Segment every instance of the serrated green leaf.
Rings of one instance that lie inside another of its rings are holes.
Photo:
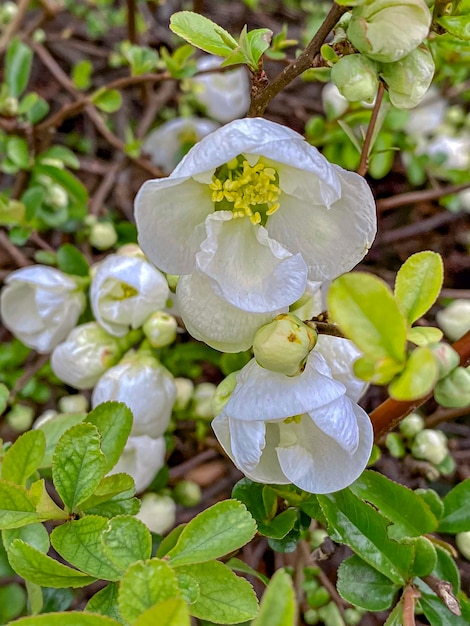
[[[399,363],[403,362],[405,356],[406,336],[406,322],[388,286],[381,280],[374,276],[360,272],[354,272],[340,276],[332,282],[328,296],[328,308],[333,318],[347,337],[353,340],[366,356],[376,359],[389,358]]]
[[[100,447],[100,436],[97,428],[91,424],[81,423],[74,426],[64,433],[57,444],[53,458],[52,470],[54,485],[64,504],[72,511],[93,493],[106,472],[106,461]]]
[[[190,626],[190,616],[188,608],[185,602],[182,598],[171,598],[153,606],[147,610],[134,622],[133,626],[155,626],[156,623],[159,626]]]
[[[435,302],[441,290],[443,279],[443,263],[440,255],[429,250],[411,255],[397,273],[394,293],[401,310],[410,325],[424,315]]]
[[[186,526],[186,524],[180,524],[171,531],[161,542],[158,547],[156,555],[158,558],[162,558],[167,555],[170,550],[174,548],[182,532]]]
[[[118,607],[118,595],[119,587],[117,583],[109,583],[108,585],[93,595],[86,605],[85,610],[86,612],[95,613],[108,616],[115,619],[119,622],[124,623]]]
[[[132,624],[143,613],[154,605],[167,599],[180,597],[180,592],[175,572],[166,562],[159,559],[154,558],[143,562],[141,561],[130,566],[122,579],[119,591],[119,606],[120,612],[125,619]]]
[[[2,533],[3,542],[6,550],[8,550],[15,539],[19,539],[35,548],[44,554],[48,552],[50,546],[49,535],[44,525],[40,523],[34,523],[20,528],[7,530],[3,530]]]
[[[34,167],[35,174],[49,176],[53,181],[62,186],[73,199],[80,205],[86,205],[88,198],[88,193],[84,185],[72,174],[67,170],[44,164],[40,164]]]
[[[125,569],[117,567],[108,557],[101,539],[103,533],[106,529],[108,524],[107,518],[89,515],[77,520],[72,520],[55,528],[51,534],[51,543],[60,556],[81,571],[96,578],[112,581],[118,581],[122,575]]]
[[[32,50],[18,38],[14,38],[10,44],[7,51],[6,56],[5,81],[8,88],[8,95],[14,98],[18,98],[22,93],[28,84],[33,56]]]
[[[173,14],[170,20],[170,29],[176,34],[196,47],[215,55],[226,57],[233,50],[237,47],[237,41],[224,29],[207,18],[199,14],[187,11],[181,11]]]
[[[122,103],[122,98],[121,94],[118,90],[114,89],[108,89],[102,88],[92,95],[90,99],[97,108],[106,113],[113,113],[117,111],[121,107]]]
[[[121,623],[109,617],[97,614],[85,613],[77,611],[71,611],[71,612],[49,613],[21,618],[15,622],[21,625],[28,626],[122,626]]]
[[[401,585],[391,583],[389,578],[382,574],[355,554],[342,562],[338,570],[338,575],[337,588],[339,593],[344,599],[352,604],[368,611],[381,611],[386,610],[391,606],[396,595]]]
[[[432,343],[438,343],[443,338],[443,333],[440,329],[432,327],[416,326],[417,327],[410,328],[407,333],[407,340],[419,346],[426,346]]]
[[[357,496],[369,502],[378,508],[381,514],[388,518],[392,523],[387,527],[389,538],[396,539],[407,537],[414,537],[433,532],[437,529],[438,522],[426,503],[410,489],[391,480],[375,471],[367,470],[350,486],[351,491]]]
[[[259,483],[254,482],[247,478],[243,478],[237,482],[232,491],[232,498],[238,500],[243,503],[258,523],[264,521],[275,513],[275,508],[277,501],[277,497],[274,491],[268,487]]]
[[[225,565],[217,561],[208,562],[182,566],[177,568],[178,574],[186,574],[196,579],[199,585],[199,598],[189,606],[190,613],[195,617],[212,622],[226,624],[233,624],[246,621],[255,617],[258,609],[258,602],[252,587],[246,580],[237,576]]]
[[[95,425],[101,436],[101,449],[106,458],[106,472],[112,469],[119,459],[121,455],[131,430],[133,421],[132,411],[122,402],[106,402],[99,405],[92,411],[88,415],[84,422]]]
[[[460,15],[446,16],[440,17],[435,21],[443,27],[452,35],[460,39],[466,40],[470,40],[470,23],[468,14],[464,15]]]
[[[256,29],[248,33],[246,24],[241,31],[237,48],[230,53],[220,66],[226,66],[241,63],[245,63],[255,72],[258,68],[259,62],[262,55],[269,47],[272,36],[272,31],[268,29]]]
[[[73,426],[85,420],[86,414],[82,413],[68,413],[66,414],[59,414],[39,425],[37,429],[44,433],[46,438],[46,445],[45,454],[41,464],[40,468],[48,468],[52,466],[52,460],[54,451],[58,441],[67,430]]]
[[[402,372],[390,383],[388,391],[391,397],[397,400],[404,401],[414,400],[425,396],[431,392],[438,378],[439,369],[436,361],[430,349],[426,347],[417,347],[410,355]]]
[[[68,513],[67,513],[62,509],[58,507],[47,492],[44,479],[41,479],[34,482],[29,489],[29,496],[35,507],[37,513],[42,520],[60,520],[69,519]]]
[[[425,537],[418,537],[410,541],[414,546],[414,552],[415,556],[413,562],[411,574],[415,577],[424,577],[430,574],[436,566],[437,562],[437,556],[436,549],[430,540]]]
[[[287,535],[293,528],[298,516],[297,510],[293,508],[288,508],[267,522],[258,522],[258,531],[264,536],[276,539],[281,539]]]
[[[66,243],[59,247],[57,251],[57,262],[59,269],[68,274],[85,277],[89,275],[89,265],[85,258],[77,248],[71,244]]]
[[[2,479],[25,486],[27,480],[40,466],[44,456],[46,443],[44,433],[38,430],[33,430],[23,433],[8,450],[3,458],[2,467]]]
[[[83,502],[80,508],[84,511],[86,511],[110,500],[117,496],[122,496],[123,499],[128,499],[135,495],[135,487],[132,477],[124,473],[118,473],[103,478],[93,494],[87,500]]]
[[[291,577],[283,568],[276,571],[262,597],[259,614],[252,623],[252,626],[294,626],[297,622],[296,616],[297,612],[295,591]]]
[[[101,539],[105,552],[110,561],[116,565],[119,569],[125,570],[136,561],[150,559],[152,548],[152,538],[150,532],[144,523],[135,517],[131,516],[118,516],[108,521],[107,527],[102,534]]]
[[[359,557],[397,584],[402,584],[407,580],[408,574],[413,558],[413,551],[410,546],[402,545],[388,538],[387,529],[389,521],[373,508],[358,498],[348,488],[333,494],[317,496],[328,522],[328,530],[332,539],[350,546]]]
[[[254,577],[263,582],[267,586],[269,583],[269,578],[263,574],[255,570],[243,561],[235,557],[233,557],[225,563],[231,570],[249,575]]]
[[[469,513],[470,507],[470,478],[468,478],[454,487],[443,499],[444,510],[443,515],[439,523],[439,532],[453,534],[461,532],[470,531],[470,517]]]
[[[426,503],[437,520],[440,520],[443,514],[444,510],[444,506],[442,501],[439,495],[432,489],[418,489],[414,492]]]
[[[256,523],[243,504],[235,500],[228,500],[218,503],[202,512],[190,521],[183,530],[175,546],[167,555],[170,563],[174,566],[205,562],[225,555],[241,547],[250,541],[256,533]]]
[[[35,522],[40,521],[34,504],[30,498],[25,488],[15,484],[0,480],[0,530],[7,529],[18,528]]]
[[[9,560],[11,565],[17,574],[30,581],[44,587],[64,588],[69,587],[75,588],[89,585],[96,579],[66,566],[62,564],[22,541],[17,538],[10,547],[8,554]]]

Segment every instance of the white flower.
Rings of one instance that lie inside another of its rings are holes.
[[[454,301],[436,314],[437,322],[440,327],[451,341],[455,341],[461,338],[464,334],[470,330],[470,299],[459,299]]]
[[[128,474],[134,479],[136,491],[138,493],[144,490],[152,481],[156,474],[164,466],[166,449],[164,437],[153,438],[146,435],[141,436],[129,436],[123,452],[119,460],[110,473],[114,474],[123,472]]]
[[[205,107],[207,115],[222,123],[228,122],[245,115],[250,105],[250,82],[247,72],[243,66],[237,69],[221,72],[212,72],[191,78],[189,82],[195,86],[194,95],[197,101]],[[198,60],[198,70],[205,70],[216,69],[220,67],[222,59],[215,56],[205,56]]]
[[[164,308],[169,294],[169,289],[165,277],[149,263],[143,259],[115,254],[111,254],[99,265],[93,278],[90,293],[91,306],[96,319],[110,334],[117,336],[123,336],[131,329],[140,328],[151,313]]]
[[[95,386],[92,397],[92,404],[93,408],[104,402],[113,400],[123,402],[131,409],[134,418],[131,436],[135,437],[145,435],[155,438],[161,436],[165,431],[169,422],[176,394],[176,388],[173,378],[166,368],[150,355],[137,353],[129,355],[118,364],[106,371]]]
[[[332,369],[320,352],[314,348],[301,375],[290,377],[263,369],[253,359],[237,374],[237,384],[225,407],[213,422],[213,429],[220,443],[239,469],[249,478],[258,482],[280,484],[292,483],[305,490],[314,493],[330,493],[348,486],[363,472],[369,459],[373,441],[372,425],[366,413],[355,402],[357,391],[354,385],[348,389],[342,383],[334,379]],[[341,349],[334,348],[333,352],[347,354],[349,341],[330,337],[326,341],[345,342]]]
[[[457,136],[453,136],[445,132],[443,133],[438,132],[428,144],[424,152],[432,157],[441,156],[445,156],[445,161],[441,167],[448,169],[465,170],[470,170],[470,133],[463,133]]]
[[[78,389],[91,389],[108,368],[117,362],[122,353],[122,349],[117,339],[109,334],[95,322],[91,322],[76,327],[70,333],[65,341],[56,346],[51,356],[51,365],[56,376],[66,383]]]
[[[417,107],[409,112],[408,118],[405,129],[408,134],[415,135],[426,135],[434,132],[439,125],[444,121],[445,113],[448,106],[448,101],[443,98],[436,86],[431,86],[426,94]]]
[[[174,501],[170,496],[160,495],[153,493],[147,493],[141,499],[141,508],[136,517],[142,521],[148,528],[152,532],[162,535],[172,529],[175,524],[176,510],[176,505]]]
[[[1,292],[0,310],[4,325],[26,345],[41,353],[47,353],[65,338],[76,323],[85,306],[85,297],[74,278],[54,268],[40,265],[35,265],[17,270],[8,275],[5,281],[6,285]]]
[[[352,268],[362,259],[373,240],[376,230],[375,206],[370,189],[362,177],[331,164],[298,134],[288,128],[263,119],[235,120],[206,137],[191,150],[168,178],[147,181],[136,198],[136,215],[140,244],[149,259],[164,272],[187,276],[180,279],[178,289],[183,319],[188,326],[221,325],[205,302],[193,307],[196,299],[222,299],[240,311],[264,315],[272,313],[271,319],[303,295],[308,280],[319,281],[331,279]],[[222,344],[226,336],[222,334],[218,339]]]
[[[185,147],[190,147],[218,128],[219,124],[215,121],[202,118],[192,117],[185,118],[181,117],[165,122],[149,134],[142,145],[142,150],[150,155],[152,162],[166,172],[171,172],[187,151]]]

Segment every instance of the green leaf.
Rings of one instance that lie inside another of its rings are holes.
[[[68,274],[85,277],[89,275],[89,265],[85,258],[77,248],[71,244],[66,243],[59,247],[57,251],[57,262],[59,269]]]
[[[154,558],[143,562],[142,561],[132,564],[123,577],[119,591],[119,608],[123,618],[132,624],[145,611],[154,605],[167,599],[180,597],[180,592],[175,572],[166,562],[159,559]]]
[[[205,562],[225,555],[241,547],[250,541],[256,533],[256,525],[254,520],[243,504],[235,500],[228,500],[218,503],[193,518],[184,528],[175,546],[167,555],[170,563],[174,566]]]
[[[10,547],[8,554],[9,560],[11,565],[17,574],[28,580],[41,586],[59,588],[63,588],[70,587],[74,588],[81,587],[91,584],[95,579],[62,564],[22,541],[17,538]]]
[[[87,500],[83,502],[80,508],[85,511],[97,506],[110,500],[117,496],[121,496],[124,499],[128,499],[135,495],[135,487],[132,477],[124,473],[120,473],[107,476],[105,476],[97,487],[95,491]]]
[[[396,595],[401,586],[398,584],[392,584],[389,579],[359,557],[354,555],[342,562],[338,570],[338,575],[337,588],[340,595],[347,601],[356,606],[364,609],[368,611],[381,611],[386,610],[391,606]]]
[[[8,550],[15,539],[19,539],[35,548],[44,554],[48,552],[50,546],[49,535],[44,525],[40,523],[34,523],[20,528],[7,530],[3,530],[2,533],[3,542],[6,550]]]
[[[100,437],[97,428],[91,424],[80,423],[74,426],[64,433],[57,444],[53,458],[52,470],[54,485],[64,504],[72,511],[92,494],[100,482],[106,472],[106,462],[105,457],[100,448]]]
[[[60,520],[69,519],[68,513],[67,513],[62,509],[58,507],[47,492],[44,479],[41,479],[34,482],[29,489],[29,496],[35,507],[37,513],[42,520]]]
[[[21,42],[19,38],[14,38],[10,44],[7,51],[6,58],[5,81],[8,88],[8,95],[14,98],[18,98],[22,93],[28,84],[33,56],[33,52],[28,46]]]
[[[117,583],[109,583],[108,585],[93,595],[86,605],[85,610],[86,612],[97,613],[111,617],[119,622],[123,622],[118,606],[118,594],[119,588]]]
[[[37,175],[42,175],[49,176],[53,181],[62,186],[73,199],[80,205],[86,205],[88,198],[88,193],[84,185],[72,174],[67,170],[44,164],[35,165],[34,172]]]
[[[37,160],[41,163],[45,160],[55,159],[59,161],[68,167],[75,169],[79,169],[80,165],[80,161],[74,152],[68,148],[64,146],[60,145],[54,145],[42,152],[39,156]]]
[[[255,570],[243,561],[235,557],[233,557],[226,562],[226,564],[232,571],[243,573],[256,578],[261,581],[267,586],[269,583],[269,578],[263,574]]]
[[[414,254],[408,258],[397,273],[394,293],[401,310],[410,325],[424,315],[434,303],[439,295],[443,280],[443,263],[440,255],[430,251],[425,251]]]
[[[72,69],[71,76],[73,83],[76,88],[81,90],[85,90],[89,88],[91,84],[91,76],[93,69],[92,63],[88,60],[81,60],[74,65]]]
[[[101,436],[101,449],[106,458],[106,472],[112,469],[119,459],[121,455],[132,428],[133,418],[132,413],[125,403],[117,402],[106,402],[99,405],[92,411],[88,415],[85,422],[93,424],[98,430]]]
[[[388,538],[387,529],[389,522],[380,513],[358,498],[348,488],[333,494],[317,496],[328,522],[328,531],[332,539],[350,546],[358,556],[395,583],[402,584],[406,581],[413,558],[413,551],[410,546],[402,545]]]
[[[154,626],[158,623],[158,626],[190,626],[190,616],[188,608],[185,602],[182,598],[170,598],[153,606],[140,615],[138,619],[134,622],[133,626]]]
[[[427,504],[437,520],[440,520],[443,514],[444,510],[444,506],[442,501],[439,495],[432,489],[418,489],[414,492]]]
[[[258,531],[264,536],[276,539],[281,539],[287,535],[293,528],[298,516],[297,509],[293,508],[289,508],[274,517],[271,521],[258,523]]]
[[[91,96],[91,100],[97,108],[106,113],[113,113],[117,111],[121,107],[122,103],[122,98],[121,94],[118,90],[114,89],[109,89],[101,88]]]
[[[437,556],[436,549],[431,541],[425,537],[418,537],[410,541],[414,546],[414,551],[415,555],[411,573],[413,576],[422,577],[429,575],[433,571],[436,566],[437,560]]]
[[[106,616],[76,611],[71,612],[49,613],[21,618],[14,623],[27,626],[116,626],[122,626],[122,623]]]
[[[296,618],[296,597],[291,576],[284,569],[280,569],[276,571],[262,597],[259,614],[252,623],[252,626],[293,626],[297,623]]]
[[[346,336],[354,341],[366,356],[375,359],[389,358],[399,363],[403,362],[405,356],[406,336],[406,323],[390,290],[384,282],[376,277],[362,272],[354,272],[340,276],[332,282],[328,296],[328,305],[330,313]]]
[[[238,500],[243,503],[254,518],[258,523],[265,521],[272,517],[276,513],[277,499],[276,494],[270,487],[254,482],[247,478],[243,478],[237,482],[232,491],[232,498]]]
[[[17,583],[6,583],[0,589],[0,623],[5,624],[10,623],[10,621],[19,616],[23,612],[26,607],[26,594],[23,588]]]
[[[59,414],[44,423],[39,425],[37,429],[44,433],[46,438],[46,447],[45,454],[40,467],[43,468],[48,468],[52,466],[52,460],[54,451],[58,441],[67,430],[73,426],[83,421],[86,415],[81,413]]]
[[[410,489],[392,481],[386,477],[372,470],[366,470],[350,487],[351,491],[357,496],[369,502],[379,509],[381,514],[388,518],[393,523],[387,528],[389,537],[393,539],[399,539],[405,537],[414,537],[433,532],[437,529],[438,522],[426,503]]]
[[[464,15],[459,15],[447,16],[439,17],[436,21],[439,25],[443,26],[450,34],[458,38],[466,40],[470,40],[470,23],[469,19],[468,14]]]
[[[152,548],[152,537],[146,525],[138,519],[132,516],[118,516],[108,521],[107,527],[102,534],[101,539],[106,554],[111,562],[124,571],[136,561],[150,559]]]
[[[391,397],[397,400],[404,401],[414,400],[426,396],[433,388],[438,378],[439,369],[436,361],[430,349],[426,347],[417,347],[410,355],[402,372],[390,383],[388,391]]]
[[[257,71],[260,59],[263,53],[269,48],[273,32],[267,28],[257,29],[247,32],[247,26],[245,25],[242,30],[239,39],[239,43],[236,49],[228,55],[221,65],[224,66],[240,63],[246,63],[252,70]]]
[[[10,393],[8,387],[2,383],[0,383],[0,415],[3,414],[6,409],[8,405],[9,393]]]
[[[167,555],[170,550],[174,548],[182,532],[186,526],[186,524],[180,524],[171,531],[161,542],[158,547],[156,555],[158,558],[162,558]]]
[[[424,613],[430,624],[438,626],[468,626],[468,621],[461,616],[453,614],[436,595],[430,592],[429,588],[422,581],[418,580],[417,585],[421,593],[419,601],[419,605]],[[427,588],[428,593],[424,592]]]
[[[25,139],[13,136],[7,140],[6,147],[6,153],[8,157],[18,168],[26,170],[29,169],[30,165],[29,147]]]
[[[51,542],[56,551],[67,561],[78,569],[95,578],[113,581],[119,580],[125,570],[116,566],[109,558],[101,540],[102,534],[107,529],[108,522],[107,518],[89,515],[78,520],[72,520],[55,528],[51,534]]]
[[[438,532],[443,533],[455,534],[461,532],[470,531],[470,518],[469,514],[470,506],[470,478],[468,478],[453,488],[443,499],[444,508],[444,512],[439,524]]]
[[[38,430],[31,430],[20,436],[8,450],[3,458],[2,467],[2,479],[25,486],[27,480],[39,467],[44,456],[46,442],[44,434]]]
[[[182,566],[177,568],[178,574],[185,574],[194,578],[199,584],[199,597],[189,608],[191,615],[200,619],[223,624],[232,624],[246,621],[255,617],[258,609],[258,602],[252,587],[246,580],[238,577],[225,565],[217,561],[211,561],[203,563]]]
[[[187,11],[181,11],[173,14],[170,20],[170,29],[176,34],[196,47],[215,55],[226,57],[238,46],[237,41],[224,29],[207,18],[199,14]]]
[[[425,346],[432,343],[438,343],[443,338],[443,333],[440,329],[432,327],[417,326],[409,329],[407,333],[407,340],[419,346]]]
[[[34,522],[40,521],[34,504],[30,498],[25,488],[15,484],[0,480],[0,530],[7,529],[18,528]]]

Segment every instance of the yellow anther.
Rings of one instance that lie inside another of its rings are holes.
[[[302,419],[302,415],[296,415],[289,417],[284,420],[283,420],[285,424],[296,423],[296,424],[300,424]]]
[[[276,212],[279,208],[279,203],[275,203],[277,204],[273,204],[266,212],[266,215],[271,215]]]

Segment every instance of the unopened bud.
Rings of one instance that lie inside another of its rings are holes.
[[[455,368],[459,366],[460,361],[460,357],[456,350],[455,350],[448,344],[440,342],[440,343],[429,345],[439,369],[438,375],[438,379],[442,379],[452,372]]]
[[[238,372],[232,372],[217,386],[216,391],[213,397],[212,402],[212,411],[215,416],[219,415],[228,401],[237,383],[236,377]]]
[[[364,101],[369,104],[373,102],[377,94],[378,84],[377,65],[375,62],[360,54],[352,54],[342,58],[331,68],[331,80],[337,87],[341,95],[349,101],[353,102]]]
[[[136,517],[142,521],[152,533],[163,534],[170,530],[175,525],[176,504],[172,498],[168,496],[161,496],[154,493],[146,493],[141,500],[141,508]]]
[[[397,433],[389,433],[386,438],[385,444],[391,456],[395,458],[403,458],[405,454],[405,450],[404,445],[402,440]]]
[[[467,531],[456,534],[455,539],[458,548],[461,554],[468,560],[470,560],[470,531]]]
[[[396,62],[382,64],[380,70],[380,75],[387,83],[390,100],[395,107],[403,109],[407,109],[416,107],[424,97],[430,86],[434,75],[435,67],[431,53],[423,46],[412,51],[408,55]]]
[[[178,482],[174,489],[173,495],[177,503],[178,503],[185,507],[192,507],[197,505],[201,500],[201,489],[199,485],[192,481],[185,480]]]
[[[448,454],[447,439],[445,435],[440,431],[429,429],[424,429],[416,435],[412,448],[412,453],[415,458],[426,460],[436,465],[442,462]]]
[[[407,438],[412,439],[420,432],[424,429],[425,423],[423,417],[417,413],[411,413],[400,422],[399,429]]]
[[[213,383],[205,382],[196,386],[193,396],[193,410],[195,417],[206,419],[211,419],[215,416],[212,407],[212,401],[216,391],[216,387]]]
[[[436,317],[440,328],[444,331],[445,335],[452,341],[457,340],[470,330],[470,299],[462,299],[460,300],[454,300],[449,306],[437,313]]]
[[[89,401],[84,395],[80,394],[72,394],[74,395],[64,396],[59,400],[58,405],[60,412],[65,413],[87,413],[89,406]]]
[[[470,367],[465,368],[459,366],[453,370],[450,374],[437,383],[434,390],[434,399],[442,406],[449,408],[462,408],[470,404]]]
[[[174,381],[176,388],[176,396],[174,404],[174,411],[181,411],[185,409],[188,405],[192,397],[194,390],[194,386],[193,382],[189,379],[181,377],[176,377]]]
[[[6,97],[0,104],[0,111],[4,116],[11,117],[15,116],[17,113],[19,104],[17,98],[10,97]]]
[[[130,243],[122,246],[117,249],[116,253],[122,256],[139,258],[143,260],[147,260],[146,259],[145,255],[141,249],[137,244]]]
[[[177,324],[176,318],[162,311],[157,311],[148,317],[143,326],[143,331],[149,342],[153,348],[160,348],[172,344],[176,338]]]
[[[253,348],[255,358],[258,364],[266,369],[284,374],[288,376],[293,376],[302,372],[308,355],[316,344],[317,336],[314,330],[310,328],[294,315],[290,314],[281,314],[271,322],[261,327],[257,332],[254,339]]]
[[[95,248],[102,251],[107,250],[113,247],[117,241],[118,237],[114,225],[110,222],[96,222],[91,228],[89,239],[90,244]]]
[[[33,422],[34,416],[34,412],[33,408],[25,405],[16,404],[7,415],[7,422],[11,428],[18,432],[23,432],[29,429]]]
[[[52,207],[56,209],[60,209],[66,207],[68,203],[68,195],[65,189],[61,185],[53,184],[48,187],[47,194],[47,198],[48,202]]]

